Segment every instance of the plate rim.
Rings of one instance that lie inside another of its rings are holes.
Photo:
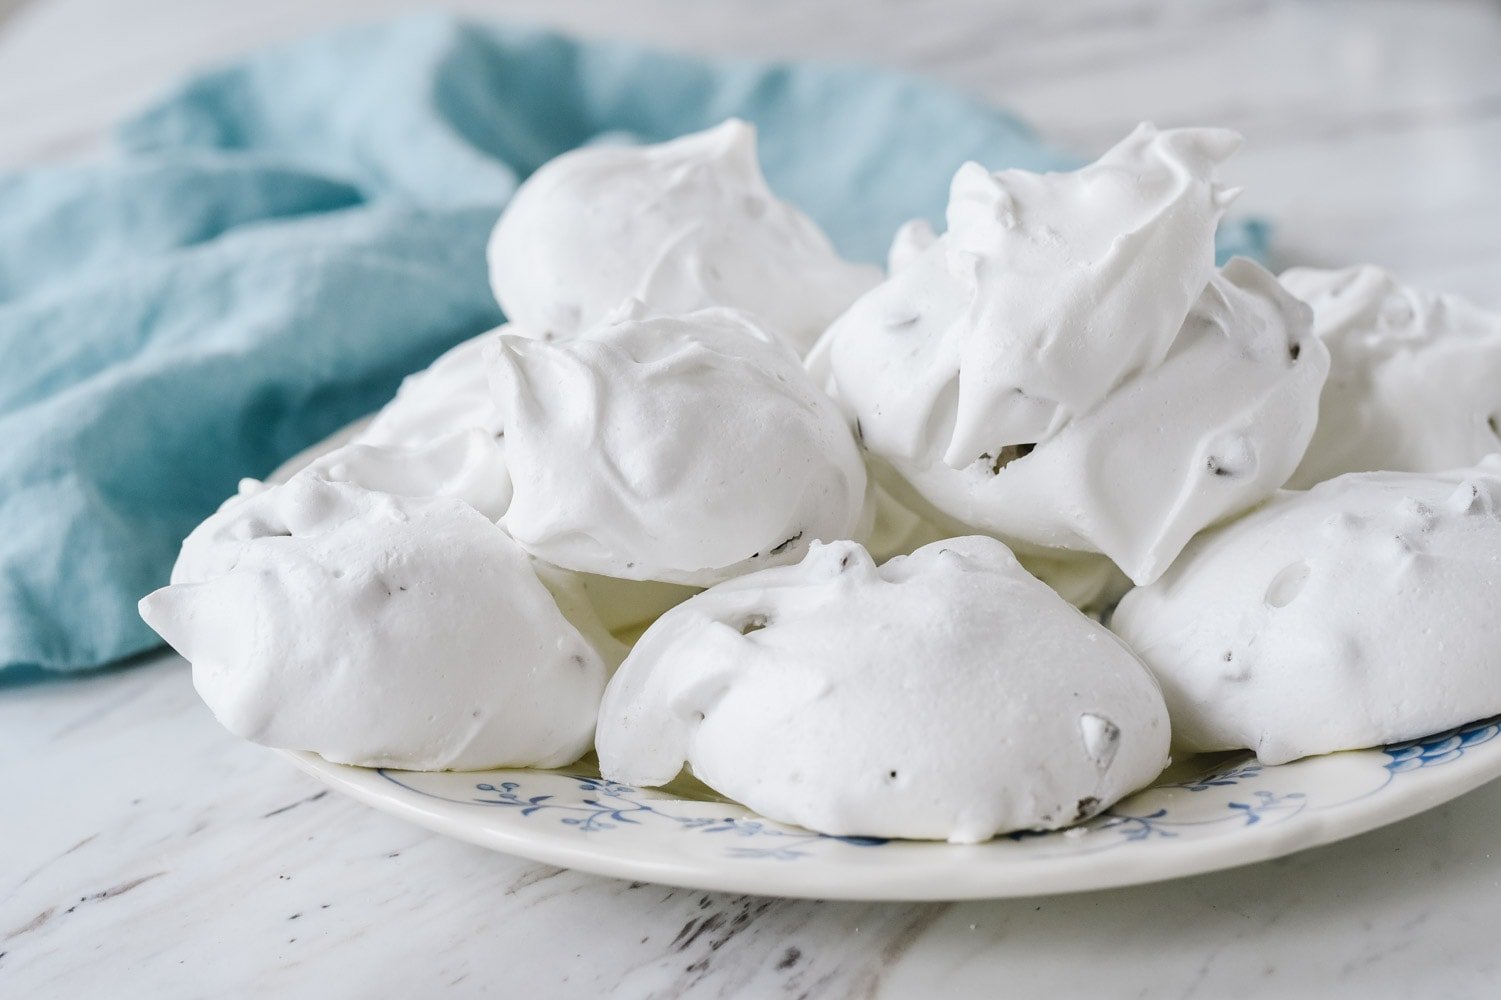
[[[955,858],[969,852],[980,863],[988,846],[904,841],[896,845],[908,855],[903,861],[861,865],[856,879],[849,866],[815,860],[794,866],[753,867],[685,855],[677,863],[636,856],[606,838],[584,841],[564,837],[544,824],[507,820],[494,824],[462,820],[462,805],[400,784],[374,769],[331,763],[308,751],[276,750],[313,779],[370,807],[445,836],[522,859],[621,880],[652,883],[678,888],[770,897],[862,901],[950,901],[1051,896],[1148,884],[1245,866],[1342,841],[1404,820],[1465,794],[1501,776],[1501,737],[1486,754],[1469,755],[1404,776],[1401,795],[1370,794],[1289,817],[1280,823],[1241,827],[1235,836],[1177,840],[1172,846],[1124,855],[1109,851],[1036,857],[993,864],[956,864]],[[910,861],[911,850],[943,850],[943,860]],[[560,777],[577,777],[564,769],[498,769]],[[1387,753],[1379,747],[1323,756]],[[731,806],[750,818],[761,819],[743,806]]]

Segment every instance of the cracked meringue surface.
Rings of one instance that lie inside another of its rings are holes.
[[[1156,682],[1127,646],[1024,571],[1002,542],[974,535],[935,543],[878,567],[859,543],[816,545],[799,565],[768,569],[718,585],[664,615],[643,636],[611,682],[602,705],[596,743],[602,771],[610,779],[649,786],[669,782],[688,764],[696,778],[763,815],[829,834],[979,842],[1008,830],[1061,828],[1090,816],[1155,778],[1167,762],[1168,719]]]
[[[1176,743],[1192,753],[1249,748],[1266,764],[1420,737],[1501,711],[1501,676],[1496,651],[1501,645],[1501,456],[1475,467],[1442,473],[1372,473],[1343,475],[1304,492],[1283,492],[1252,513],[1197,537],[1158,582],[1125,595],[1110,623],[1150,666],[1164,687]]]
[[[600,325],[568,341],[548,342],[517,336],[500,336],[487,353],[495,397],[502,413],[514,497],[500,523],[530,554],[564,568],[611,577],[705,586],[762,566],[797,561],[813,540],[856,537],[863,529],[867,477],[855,441],[836,405],[814,386],[794,353],[741,312],[715,308],[677,317],[645,316],[639,308],[627,317]]]
[[[562,155],[537,170],[518,190],[493,232],[488,249],[492,286],[503,311],[528,334],[546,339],[569,338],[603,320],[626,299],[639,300],[658,313],[680,314],[718,305],[750,311],[802,355],[842,310],[881,279],[879,269],[841,260],[828,238],[806,215],[771,192],[757,162],[754,126],[735,118],[710,129],[652,146],[593,146]]]
[[[1093,165],[1070,174],[989,173],[969,163],[954,178],[946,232],[923,249],[920,226],[894,246],[892,278],[860,300],[832,326],[813,358],[848,411],[885,484],[910,506],[926,506],[962,530],[984,530],[1031,554],[1103,553],[1138,584],[1154,579],[1195,531],[1254,504],[1286,481],[1310,436],[1328,353],[1308,332],[1308,311],[1258,266],[1242,259],[1213,270],[1213,230],[1230,196],[1213,179],[1214,168],[1239,142],[1234,133],[1205,129],[1158,131],[1144,125]]]
[[[1471,464],[1501,449],[1501,315],[1488,312],[1461,298],[1415,289],[1380,267],[1365,265],[1340,270],[1292,269],[1281,275],[1286,288],[1312,306],[1314,330],[1331,352],[1331,370],[1321,401],[1318,428],[1289,485],[1301,489],[1344,473],[1376,470],[1430,472]]]
[[[337,763],[429,770],[566,765],[587,752],[613,646],[600,651],[567,619],[521,549],[485,517],[458,500],[399,497],[323,480],[309,472],[228,505],[188,537],[171,585],[143,598],[140,613],[193,667],[194,686],[222,724],[239,736],[268,746],[313,751]]]

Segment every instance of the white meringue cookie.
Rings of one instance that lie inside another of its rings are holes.
[[[1340,270],[1294,269],[1283,274],[1283,284],[1313,307],[1315,333],[1327,344],[1333,360],[1322,398],[1317,432],[1289,485],[1300,489],[1349,471],[1440,471],[1474,463],[1486,455],[1501,450],[1501,315],[1487,312],[1458,297],[1427,292],[1404,285],[1388,271],[1367,265]]]
[[[1250,261],[1237,258],[1211,278],[1167,354],[1157,365],[1129,379],[1088,412],[1069,420],[1057,433],[1032,447],[1000,446],[959,470],[932,455],[926,462],[879,454],[895,469],[885,479],[909,505],[926,503],[954,522],[954,531],[980,529],[1016,544],[1024,554],[1057,557],[1077,553],[1102,552],[1138,585],[1156,579],[1197,530],[1255,505],[1282,485],[1301,457],[1314,428],[1319,391],[1328,369],[1328,352],[1308,330],[1307,308],[1283,291],[1271,275]]]
[[[1009,830],[1058,828],[1086,818],[1152,780],[1166,764],[1168,721],[1157,685],[1140,661],[1108,630],[1078,613],[1023,570],[1001,542],[970,536],[931,545],[877,568],[862,547],[852,541],[815,546],[800,565],[770,569],[718,585],[666,614],[647,631],[606,690],[596,742],[603,775],[628,783],[654,785],[672,780],[687,762],[698,779],[765,816],[829,834],[980,841]]]
[[[512,336],[500,337],[489,354],[495,396],[502,411],[515,494],[501,524],[532,555],[568,569],[614,577],[704,586],[754,568],[798,560],[812,540],[852,537],[861,530],[867,476],[852,436],[835,404],[816,389],[793,353],[734,310],[710,309],[684,316],[628,319],[595,328],[571,340],[552,343]]]
[[[1284,492],[1243,518],[1199,535],[1158,582],[1125,595],[1111,623],[1153,669],[1165,690],[1176,742],[1192,752],[1250,748],[1268,765],[1305,756],[1417,738],[1501,711],[1501,616],[1495,612],[1501,599],[1501,460],[1493,458],[1475,468],[1438,474],[1378,473],[1344,475],[1305,492]]]
[[[323,480],[309,471],[233,504],[190,536],[172,584],[142,599],[141,616],[193,664],[194,686],[224,726],[242,737],[270,746],[314,751],[334,762],[428,770],[567,765],[587,751],[607,663],[564,616],[521,550],[494,524],[458,500],[395,497]]]
[[[1256,264],[1235,260],[1218,274],[1212,267],[1214,227],[1230,195],[1213,183],[1212,169],[1237,143],[1234,134],[1216,130],[1158,131],[1144,125],[1095,164],[1073,174],[988,173],[970,163],[956,175],[949,210],[949,231],[840,317],[814,353],[886,483],[903,503],[948,519],[954,532],[985,530],[1034,555],[1058,549],[1107,555],[1138,584],[1153,579],[1196,530],[1257,503],[1286,480],[1307,442],[1328,353],[1307,332],[1308,312]]]
[[[625,300],[635,298],[661,314],[677,314],[722,305],[752,312],[802,354],[844,308],[881,278],[878,268],[844,262],[812,220],[771,192],[757,164],[754,127],[733,118],[712,129],[656,145],[640,147],[590,147],[565,154],[544,165],[521,186],[495,228],[488,249],[492,288],[506,314],[533,336],[568,338],[598,323]]]
[[[1169,353],[1157,367],[1129,381],[1088,414],[1073,421],[1057,435],[992,476],[988,469],[970,467],[967,521],[1035,543],[1106,554],[1136,583],[1147,583],[1159,576],[1198,530],[1254,506],[1281,486],[1301,457],[1315,426],[1319,392],[1328,368],[1327,352],[1309,332],[1306,311],[1259,265],[1237,258],[1209,283]]]
[[[1230,195],[1213,183],[1213,168],[1239,145],[1239,137],[1225,130],[1189,129],[1160,132],[1144,124],[1097,162],[1076,172],[1038,175],[1017,169],[992,174],[969,162],[954,177],[947,214],[948,232],[851,307],[826,333],[838,394],[858,414],[872,451],[905,462],[938,461],[963,470],[1001,447],[1042,442],[1073,417],[1089,411],[1121,380],[1159,363],[1213,270],[1213,233]]]

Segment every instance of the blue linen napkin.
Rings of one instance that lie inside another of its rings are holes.
[[[879,262],[897,224],[918,215],[940,223],[950,175],[963,160],[1041,170],[1075,165],[1002,111],[920,78],[848,67],[705,61],[619,44],[578,41],[549,32],[427,16],[337,32],[267,52],[192,80],[120,129],[120,154],[103,163],[42,168],[0,179],[0,670],[23,665],[64,671],[104,664],[159,644],[135,612],[137,598],[166,582],[181,539],[247,476],[263,476],[283,459],[386,401],[402,377],[453,344],[502,321],[486,282],[483,251],[488,231],[520,179],[553,156],[602,136],[655,142],[739,116],[759,125],[762,163],[773,188],[808,211],[850,257]],[[1253,222],[1223,229],[1220,250],[1261,256],[1265,234]]]

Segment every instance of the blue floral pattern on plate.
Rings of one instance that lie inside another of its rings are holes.
[[[673,797],[577,772],[507,772],[507,779],[473,782],[466,798],[428,786],[423,775],[383,769],[377,773],[396,786],[429,798],[502,810],[592,836],[651,825],[723,840],[725,857],[787,862],[811,857],[822,842],[874,848],[891,843],[878,838],[827,836],[749,816],[727,814],[737,807]],[[1223,759],[1187,780],[1157,784],[1072,829],[1053,833],[1021,832],[1000,839],[1022,844],[1067,842],[1069,853],[1083,854],[1156,840],[1222,835],[1246,827],[1283,823],[1309,809],[1332,807],[1313,803],[1308,792],[1290,783],[1300,767],[1336,758],[1323,758],[1276,767],[1262,766],[1246,753]],[[1501,716],[1465,725],[1439,734],[1359,753],[1365,757],[1380,753],[1379,778],[1333,805],[1341,805],[1377,794],[1402,775],[1451,763],[1501,734]],[[557,779],[571,782],[570,794],[559,793]],[[527,778],[548,784],[547,790],[533,785]]]
[[[1494,739],[1501,731],[1501,716],[1463,726],[1435,735],[1388,746],[1382,749],[1391,759],[1385,766],[1391,773],[1402,773],[1451,762],[1458,759],[1469,749]]]
[[[834,840],[857,846],[876,846],[886,843],[885,839],[862,837],[831,837],[806,831],[780,827],[761,820],[730,817],[699,817],[674,815],[640,799],[640,790],[629,785],[581,775],[568,775],[578,782],[577,789],[591,796],[574,801],[559,801],[555,795],[545,794],[523,797],[520,782],[479,783],[474,787],[481,795],[471,801],[480,804],[519,808],[523,817],[547,812],[564,825],[586,832],[614,830],[621,825],[636,825],[649,820],[677,824],[681,829],[704,834],[719,834],[758,841],[755,845],[736,844],[726,848],[730,856],[776,860],[794,860],[807,854],[795,848],[799,843],[824,839]]]

